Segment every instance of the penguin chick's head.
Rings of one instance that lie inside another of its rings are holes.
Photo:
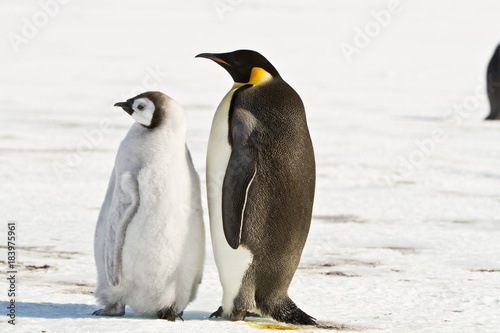
[[[161,111],[166,107],[169,97],[161,92],[145,92],[127,100],[126,102],[118,102],[113,105],[121,108],[133,117],[136,122],[148,128],[153,128],[160,124],[165,113]]]
[[[213,60],[227,70],[235,82],[240,83],[253,83],[258,80],[258,76],[262,75],[264,71],[268,73],[273,77],[279,77],[279,74],[272,64],[263,56],[258,52],[250,50],[239,50],[227,53],[202,53],[195,56]]]

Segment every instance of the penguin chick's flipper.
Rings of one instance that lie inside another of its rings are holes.
[[[105,237],[105,264],[106,276],[109,284],[113,286],[118,285],[121,272],[122,264],[121,260],[122,254],[122,250],[128,225],[136,213],[139,205],[139,196],[138,183],[130,173],[127,172],[122,174],[116,179],[116,183],[110,208],[110,214],[107,222],[108,226]]]
[[[315,318],[303,312],[289,297],[282,302],[279,303],[268,312],[272,318],[278,321],[298,325],[317,325]]]
[[[250,187],[257,173],[258,164],[257,159],[258,157],[257,144],[256,120],[251,113],[243,109],[237,109],[233,111],[230,109],[230,121],[229,140],[232,146],[232,150],[223,183],[222,198],[222,214],[224,234],[228,243],[233,249],[237,249],[241,241],[241,236],[243,228],[245,208]]]
[[[176,312],[175,307],[172,306],[161,310],[157,312],[157,317],[160,319],[164,319],[170,321],[175,321],[176,317],[180,318],[183,322],[184,321],[182,317],[183,313],[184,312],[178,313]]]
[[[220,306],[217,311],[213,312],[209,317],[209,318],[216,317],[214,318],[219,318],[221,317],[223,313],[223,309],[222,306]]]
[[[103,309],[96,310],[92,315],[99,316],[124,316],[125,314],[125,305],[117,304],[113,304],[107,306]]]

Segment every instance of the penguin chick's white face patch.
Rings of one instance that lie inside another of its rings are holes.
[[[152,121],[153,115],[155,110],[155,106],[153,102],[147,98],[140,98],[135,100],[132,106],[133,111],[132,116],[136,122],[145,126],[150,126]]]

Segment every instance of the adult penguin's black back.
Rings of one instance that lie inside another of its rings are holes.
[[[258,52],[247,50],[241,50],[228,53],[216,54],[203,53],[197,56],[212,59],[226,69],[236,83],[220,104],[213,121],[207,156],[207,181],[211,230],[214,253],[224,291],[223,306],[213,315],[235,320],[242,320],[249,311],[256,311],[282,322],[311,325],[316,324],[313,318],[300,310],[288,296],[288,288],[296,270],[309,232],[315,188],[315,159],[303,104],[299,96],[280,76],[274,67]],[[232,258],[232,251],[250,251],[248,262],[239,273],[236,267],[244,259]],[[223,172],[222,189],[210,189]],[[219,162],[224,156],[229,156],[228,161]],[[222,173],[215,165],[223,165]],[[226,144],[228,155],[223,153]]]
[[[496,49],[489,63],[487,70],[487,88],[488,96],[490,104],[490,113],[486,119],[487,120],[500,120],[500,44]]]

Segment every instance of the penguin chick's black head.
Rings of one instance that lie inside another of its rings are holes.
[[[160,124],[165,114],[160,110],[165,107],[168,99],[167,95],[160,92],[156,92],[146,92],[129,99],[125,102],[119,102],[114,104],[114,106],[123,108],[123,110],[133,117],[136,122],[147,128],[153,128]]]
[[[279,77],[279,74],[272,64],[263,56],[258,52],[250,50],[239,50],[227,53],[202,53],[195,56],[210,59],[216,62],[228,71],[235,82],[242,83],[249,83],[253,68],[261,68],[270,74],[274,77]]]

